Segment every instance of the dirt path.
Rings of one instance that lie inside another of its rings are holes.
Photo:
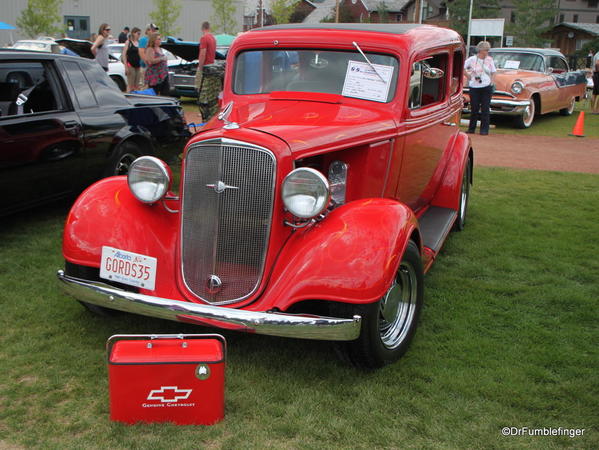
[[[591,173],[599,174],[599,139],[593,138],[526,136],[499,134],[491,134],[487,136],[476,135],[470,135],[475,152],[475,164],[479,166],[490,166],[526,169]],[[200,117],[195,112],[185,112],[187,123],[199,122]]]
[[[475,165],[484,166],[493,166],[542,170],[578,172],[599,174],[599,139],[593,138],[525,136],[498,134],[488,136],[470,135],[475,153]]]

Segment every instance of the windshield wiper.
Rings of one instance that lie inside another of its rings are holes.
[[[383,82],[383,83],[387,84],[387,82],[378,71],[376,68],[370,61],[360,47],[355,41],[352,41],[352,43],[361,54],[364,58],[368,64],[374,71]]]

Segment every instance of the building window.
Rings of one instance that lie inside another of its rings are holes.
[[[565,18],[564,15],[565,14],[560,14],[559,17],[559,23],[563,23]]]
[[[574,14],[573,17],[573,22],[576,23],[578,22],[578,14]]]
[[[512,10],[510,14],[510,21],[511,23],[515,23],[516,21],[516,14],[515,10]]]
[[[588,5],[589,8],[596,8],[599,4],[599,0],[589,0]]]

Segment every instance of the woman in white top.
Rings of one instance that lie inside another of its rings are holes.
[[[108,39],[110,35],[111,28],[107,23],[102,23],[99,29],[98,35],[96,39],[91,48],[91,50],[94,55],[95,59],[102,67],[108,73],[109,56],[108,43],[109,43]]]
[[[487,135],[489,131],[490,113],[490,103],[493,91],[493,82],[496,69],[493,60],[489,55],[490,45],[488,41],[482,41],[476,46],[477,54],[470,57],[466,60],[464,66],[468,81],[471,108],[470,121],[467,133],[474,133],[476,128],[476,124],[479,117],[481,122],[480,131],[480,135]]]

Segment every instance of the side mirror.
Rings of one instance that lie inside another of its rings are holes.
[[[552,67],[548,67],[546,71],[547,74],[549,74],[553,73],[553,69]]]
[[[441,69],[428,67],[429,68],[424,68],[423,72],[423,76],[428,79],[438,79],[443,77],[445,72]]]

